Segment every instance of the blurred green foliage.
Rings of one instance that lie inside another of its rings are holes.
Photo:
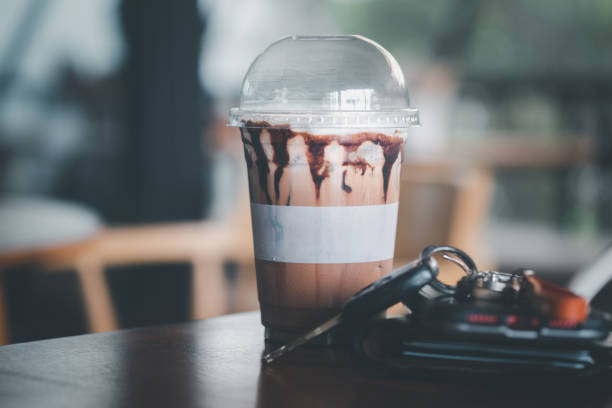
[[[481,1],[435,0],[421,1],[417,0],[339,1],[330,1],[330,9],[337,17],[344,32],[356,32],[375,39],[400,58],[407,55],[433,56],[436,41],[447,34],[463,16],[461,12],[473,8],[477,14],[474,23],[467,27],[469,39],[466,43],[464,49],[453,55],[454,62],[467,69],[512,71],[523,70],[606,70],[612,68],[612,48],[609,43],[612,36],[612,2],[608,0],[499,0]]]

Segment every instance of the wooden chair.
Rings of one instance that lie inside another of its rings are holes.
[[[424,246],[432,244],[448,244],[465,250],[474,257],[480,268],[490,268],[492,263],[481,243],[481,234],[488,216],[492,198],[493,178],[489,170],[483,168],[469,167],[438,163],[415,163],[407,162],[402,169],[397,232],[396,236],[395,263],[398,266],[416,258]],[[454,283],[461,275],[461,270],[441,264],[440,280]]]
[[[51,270],[56,269],[73,268],[77,271],[84,295],[85,305],[91,332],[100,332],[118,329],[116,314],[110,296],[105,276],[105,268],[112,266],[164,262],[189,262],[192,266],[191,303],[191,319],[201,319],[221,315],[229,311],[229,290],[224,271],[224,267],[227,262],[234,262],[240,266],[239,272],[246,276],[238,282],[254,280],[254,267],[250,217],[248,203],[240,202],[235,216],[228,220],[161,224],[133,227],[106,228],[86,246],[74,252],[51,254],[44,259],[44,265]],[[245,308],[244,304],[237,304],[238,308]],[[256,308],[251,300],[250,309]]]
[[[160,224],[143,226],[102,228],[92,236],[69,245],[55,246],[25,253],[7,254],[0,261],[7,263],[36,262],[49,271],[72,269],[76,271],[82,288],[90,332],[102,332],[118,329],[118,324],[105,275],[106,268],[112,266],[164,262],[188,262],[192,264],[191,306],[191,318],[198,319],[220,315],[229,312],[228,286],[225,277],[224,268],[225,262],[234,262],[240,266],[238,285],[247,286],[249,292],[255,293],[255,279],[248,195],[239,202],[233,216],[227,220]],[[0,312],[0,345],[8,342],[6,316]],[[236,305],[240,309],[256,309],[256,302],[252,298]],[[3,295],[0,290],[0,302]]]
[[[102,227],[102,223],[96,213],[89,208],[72,203],[33,196],[12,196],[0,198],[0,345],[8,343],[9,339],[6,302],[1,273],[3,268],[8,266],[36,262],[50,255],[77,252],[88,246],[92,239],[98,235]]]

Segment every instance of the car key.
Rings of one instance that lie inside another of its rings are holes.
[[[341,312],[310,331],[278,349],[264,355],[262,361],[268,364],[314,338],[340,325],[352,325],[384,311],[388,308],[404,299],[411,293],[416,292],[422,287],[436,278],[438,271],[438,266],[434,258],[422,256],[419,260],[403,266],[360,290],[351,297],[345,304]]]

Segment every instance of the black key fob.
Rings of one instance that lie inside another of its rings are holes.
[[[421,288],[434,280],[438,273],[438,266],[434,258],[428,257],[403,266],[398,269],[367,286],[356,293],[347,301],[342,311],[342,321],[346,322],[362,320],[382,312],[395,304],[405,300],[418,293]]]

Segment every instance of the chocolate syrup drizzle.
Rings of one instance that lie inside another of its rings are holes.
[[[387,194],[390,175],[391,169],[393,165],[397,159],[400,149],[400,144],[387,144],[382,146],[384,158],[385,158],[383,168],[382,166],[383,179],[383,183],[384,201],[387,202]]]
[[[346,178],[347,170],[345,170],[343,171],[342,180],[342,189],[348,193],[350,193],[352,192],[352,188],[346,184]]]
[[[262,130],[262,128],[252,127],[254,128],[249,128],[249,133],[251,138],[251,142],[246,144],[252,145],[256,156],[255,164],[258,170],[259,183],[266,196],[266,202],[269,204],[273,204],[268,190],[268,183],[267,179],[269,171],[268,161],[260,139]],[[244,136],[242,140],[245,140]]]
[[[354,161],[345,161],[343,162],[343,166],[350,166],[354,167],[356,171],[360,170],[362,176],[365,175],[367,169],[370,168],[373,172],[374,168],[374,167],[365,160],[362,158],[360,158]]]
[[[246,146],[247,144],[252,146],[252,143],[246,139],[242,133],[243,130],[241,129],[242,138],[244,145],[243,143],[243,148],[248,171],[250,172],[251,169],[253,165],[253,162]],[[253,198],[253,190],[249,182],[249,195],[251,202]]]
[[[250,135],[250,141],[243,135],[244,144],[252,146],[256,157],[255,163],[257,167],[260,186],[265,193],[267,203],[271,205],[272,201],[268,189],[268,175],[270,171],[267,158],[261,142],[261,129],[266,128],[270,136],[273,153],[272,161],[277,165],[274,174],[274,188],[277,202],[280,196],[280,180],[285,168],[289,165],[288,140],[298,135],[302,136],[308,148],[306,153],[312,179],[315,187],[317,201],[320,197],[320,190],[322,182],[329,176],[329,163],[324,158],[325,148],[334,140],[344,147],[347,154],[354,152],[366,141],[370,141],[381,146],[383,151],[384,163],[382,168],[384,201],[386,202],[390,173],[403,144],[401,138],[366,132],[360,133],[347,141],[339,140],[337,135],[315,135],[305,132],[296,132],[290,129],[288,125],[273,126],[266,122],[257,122],[247,121],[245,128]],[[360,171],[364,176],[366,171],[369,167],[373,172],[374,167],[362,158],[355,160],[348,160],[343,162],[343,166],[351,166]],[[347,193],[352,193],[352,188],[346,184],[346,178],[347,170],[343,170],[342,189]],[[245,154],[248,168],[252,167],[253,163],[245,147]],[[290,204],[290,197],[288,197],[286,206]]]
[[[309,135],[312,137],[306,137],[305,141],[308,146],[307,157],[312,178],[315,185],[316,195],[317,201],[320,197],[320,188],[323,180],[329,176],[329,169],[328,164],[324,159],[324,152],[325,148],[331,141],[323,139],[314,141],[312,135]]]
[[[273,156],[272,160],[277,166],[274,175],[274,183],[276,199],[278,202],[280,195],[280,182],[284,169],[289,163],[289,155],[287,145],[289,138],[293,137],[293,132],[287,127],[276,127],[268,129],[270,135],[271,143],[273,150]]]

